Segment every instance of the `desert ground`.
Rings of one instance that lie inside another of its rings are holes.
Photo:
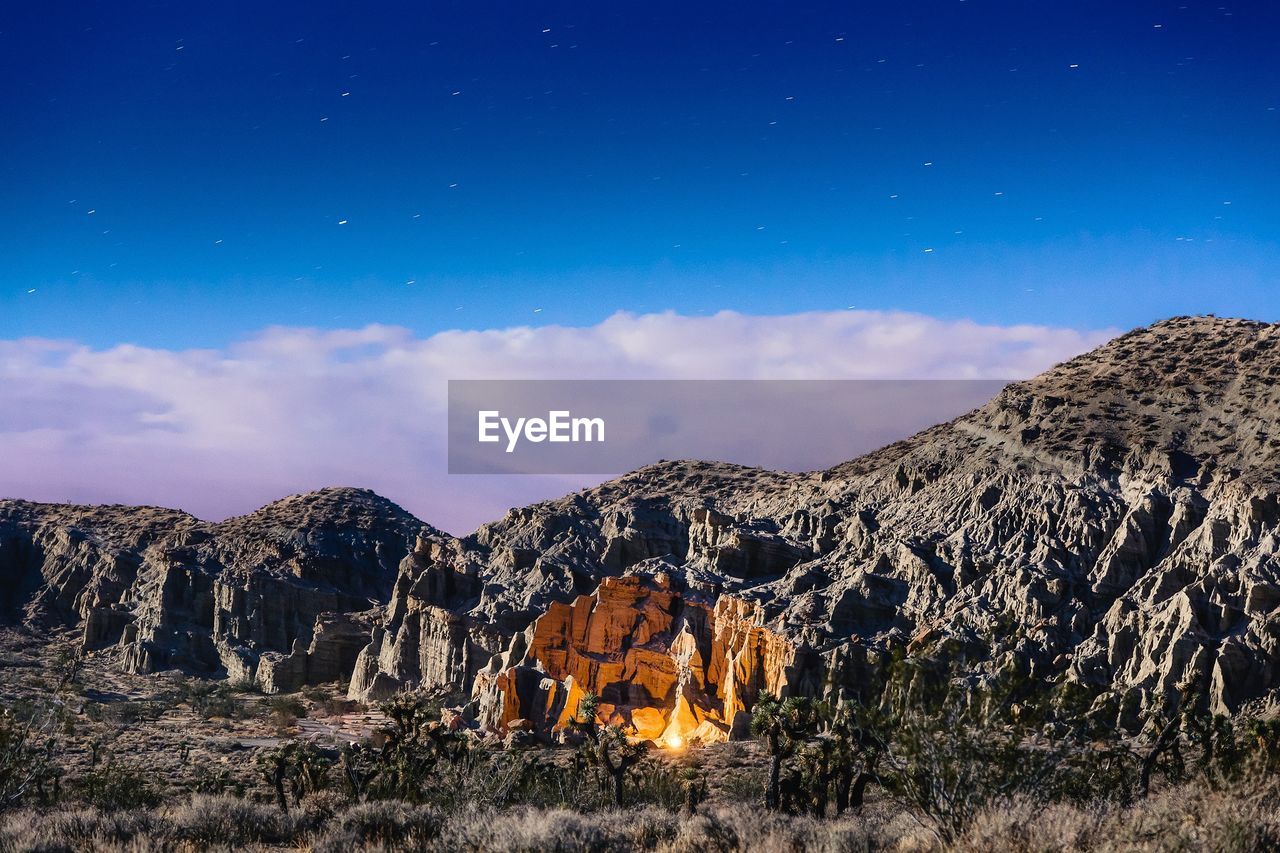
[[[766,807],[771,750],[766,737],[684,749],[648,749],[624,781],[621,806],[611,799],[609,775],[583,757],[585,745],[547,745],[513,734],[502,740],[461,737],[455,763],[438,759],[397,795],[351,784],[346,750],[386,751],[395,722],[385,711],[348,700],[340,683],[274,696],[174,673],[124,675],[102,656],[76,656],[77,636],[37,636],[19,628],[2,632],[0,700],[9,710],[9,736],[21,720],[33,721],[28,757],[44,770],[18,806],[0,813],[0,850],[194,850],[213,849],[542,851],[549,850],[871,851],[1172,850],[1243,851],[1275,849],[1280,842],[1280,779],[1275,772],[1275,742],[1240,751],[1238,767],[1216,766],[1189,739],[1175,761],[1158,760],[1147,794],[1135,793],[1146,752],[1135,741],[1128,770],[1091,766],[1097,789],[1038,795],[1015,784],[979,790],[990,777],[940,763],[933,768],[936,803],[883,774],[855,807],[827,803],[818,815],[806,800]],[[271,772],[273,756],[303,744],[318,761],[315,779],[285,773],[282,804]],[[22,771],[11,736],[4,744],[6,794]],[[436,719],[425,730],[445,728]]]

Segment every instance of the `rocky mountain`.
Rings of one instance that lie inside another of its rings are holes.
[[[80,626],[86,650],[111,649],[126,670],[142,673],[178,668],[254,682],[270,691],[346,677],[369,634],[368,611],[388,602],[397,567],[424,526],[408,512],[366,490],[332,488],[284,499],[245,516],[210,525],[182,512],[148,507],[88,507],[0,500],[0,617],[34,624]]]
[[[243,518],[210,525],[171,510],[0,503],[0,609],[11,617],[82,625],[86,646],[119,655],[121,665],[140,673],[175,666],[255,680],[269,691],[350,675],[352,697],[369,700],[417,686],[463,695],[465,716],[487,730],[557,729],[587,691],[600,696],[600,715],[653,740],[721,739],[741,732],[760,693],[857,696],[894,649],[943,651],[977,676],[1011,667],[1040,682],[1075,681],[1096,695],[1095,712],[1129,728],[1152,706],[1183,696],[1221,713],[1280,711],[1280,351],[1280,326],[1215,318],[1176,318],[1130,333],[1004,392],[967,415],[826,471],[791,475],[708,462],[662,462],[565,498],[521,508],[463,538],[448,537],[367,491],[329,490],[287,499]]]
[[[370,699],[413,684],[469,694],[468,713],[486,728],[555,728],[588,690],[601,696],[601,715],[653,738],[722,738],[740,730],[760,692],[855,695],[893,647],[943,648],[978,673],[1010,665],[1043,682],[1071,679],[1097,692],[1096,711],[1130,727],[1145,708],[1184,694],[1221,713],[1280,707],[1280,469],[1280,351],[1278,326],[1217,318],[1177,318],[1132,332],[1029,381],[1011,384],[985,407],[823,473],[783,474],[701,462],[659,463],[576,495],[516,510],[465,538],[424,535],[402,566],[391,601],[356,665],[351,695]]]

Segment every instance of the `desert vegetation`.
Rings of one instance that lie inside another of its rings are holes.
[[[587,695],[558,747],[517,730],[503,740],[479,738],[432,695],[402,693],[375,710],[381,723],[370,737],[337,746],[298,736],[298,718],[351,709],[330,690],[268,698],[214,683],[171,679],[149,698],[85,702],[76,661],[46,673],[51,688],[43,700],[12,703],[0,715],[0,850],[189,849],[698,850],[1264,850],[1280,846],[1280,723],[1258,719],[1214,717],[1191,705],[1153,712],[1138,736],[1119,735],[1107,722],[1113,711],[1066,684],[1046,693],[1012,671],[975,679],[945,665],[946,651],[897,657],[862,699],[762,698],[753,706],[752,740],[672,751],[629,739],[623,729],[596,720],[596,697]],[[156,753],[175,749],[188,772],[182,785],[148,770],[149,754],[120,751],[109,731],[145,728],[176,708],[203,725],[254,722],[271,742],[237,754],[232,767],[208,760],[186,740],[155,742]]]

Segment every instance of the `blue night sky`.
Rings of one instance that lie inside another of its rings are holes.
[[[1273,3],[949,2],[628,3],[7,2],[0,5],[0,337],[49,336],[101,345],[220,346],[270,324],[348,327],[383,321],[418,330],[594,323],[618,310],[770,313],[857,308],[901,309],[986,322],[1132,326],[1175,313],[1219,312],[1275,320],[1280,313],[1280,97],[1280,7]]]

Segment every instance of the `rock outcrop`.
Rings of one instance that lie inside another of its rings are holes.
[[[284,499],[246,516],[211,525],[181,512],[154,508],[84,507],[0,501],[0,618],[82,627],[84,648],[117,654],[124,669],[140,673],[177,668],[257,683],[270,691],[347,678],[371,630],[371,617],[355,615],[388,602],[397,567],[424,525],[402,509],[366,490],[334,488]]]
[[[635,732],[640,737],[666,743],[722,740],[747,729],[747,710],[761,692],[779,693],[788,682],[788,670],[796,660],[794,644],[760,626],[759,609],[726,595],[715,599],[677,583],[665,573],[606,578],[591,595],[580,596],[571,603],[554,602],[526,631],[514,637],[506,653],[494,657],[475,679],[475,709],[484,728],[503,730],[516,720],[528,720],[541,730],[564,729],[577,715],[580,700],[589,693],[599,697],[599,718]]]
[[[1044,682],[1072,679],[1098,693],[1097,709],[1130,726],[1143,709],[1183,693],[1221,713],[1280,706],[1280,460],[1279,327],[1215,318],[1176,318],[1130,333],[1027,382],[1013,383],[987,405],[957,420],[821,473],[786,474],[701,462],[660,463],[566,498],[520,509],[462,539],[428,534],[402,566],[390,605],[357,666],[351,694],[365,699],[417,684],[469,694],[474,719],[499,731],[517,719],[552,730],[574,712],[579,692],[599,693],[601,714],[647,737],[663,738],[670,727],[714,739],[738,727],[758,692],[857,695],[890,649],[948,644],[977,675],[1011,665]],[[736,646],[721,639],[736,631],[745,638]]]

